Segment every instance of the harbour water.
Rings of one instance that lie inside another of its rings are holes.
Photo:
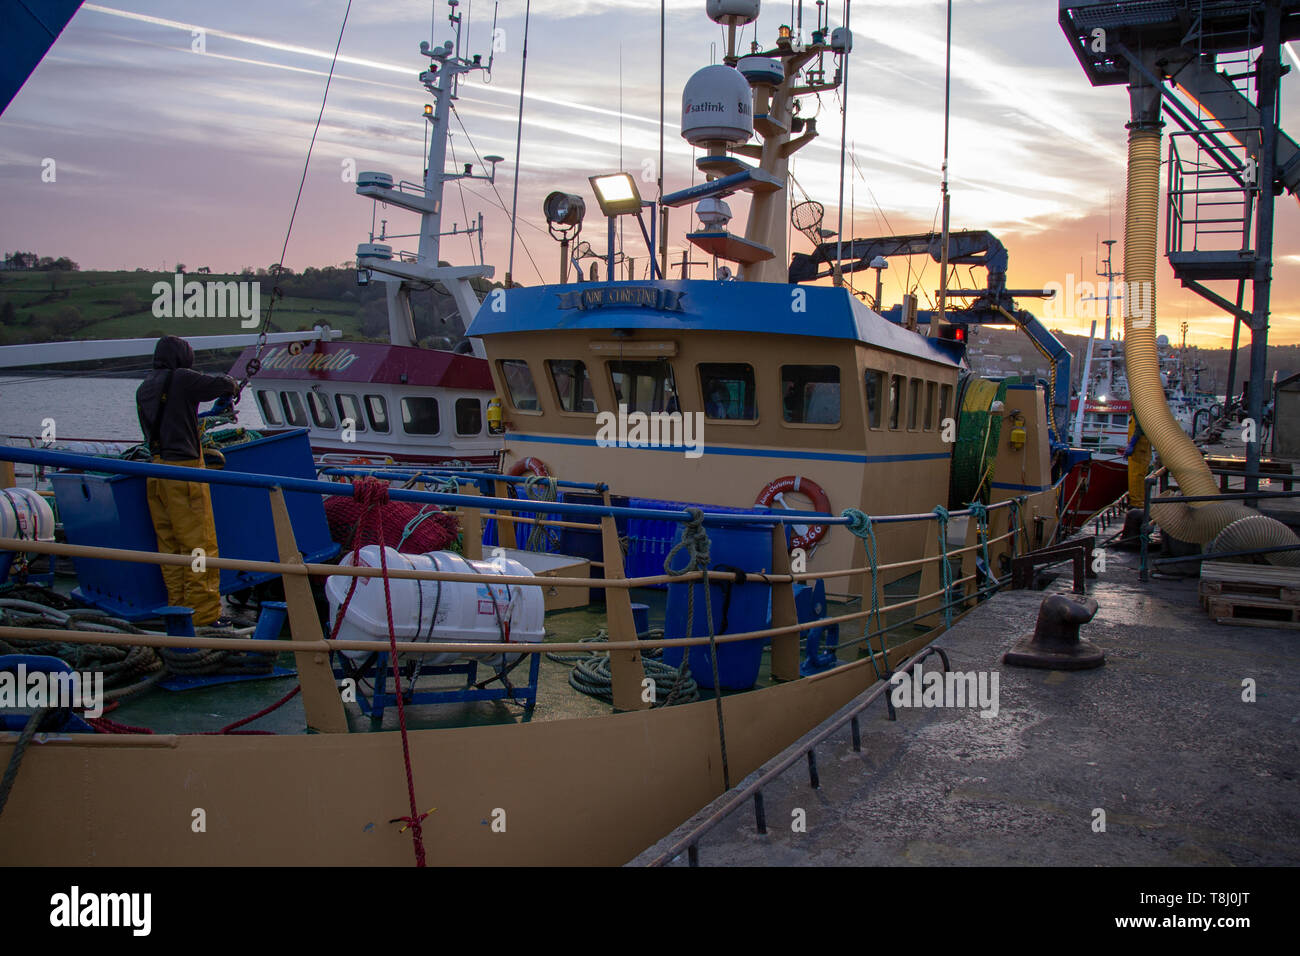
[[[40,437],[46,428],[48,419],[53,419],[56,440],[142,441],[135,406],[135,393],[141,381],[137,378],[46,375],[42,376],[0,376],[0,440],[9,437]],[[238,421],[247,427],[258,428],[265,425],[254,400],[250,397],[241,401],[238,410]]]

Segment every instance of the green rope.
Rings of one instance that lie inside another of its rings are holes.
[[[703,513],[700,508],[686,508],[689,519],[683,526],[681,538],[666,555],[663,566],[666,574],[672,577],[679,577],[696,571],[705,572],[702,581],[704,594],[710,653],[724,784],[727,790],[731,789],[720,683],[718,670],[716,637],[711,604],[711,583],[707,576],[711,548],[709,538],[703,526]],[[687,589],[686,638],[694,637],[694,599],[695,583],[691,582]],[[685,549],[690,559],[684,567],[675,569],[671,566],[674,556]],[[684,674],[688,666],[690,647],[683,647],[681,670]]]
[[[885,635],[880,623],[878,576],[878,549],[871,517],[858,509],[848,508],[841,511],[841,516],[849,520],[847,527],[851,533],[863,540],[871,577],[871,616],[864,626],[862,639],[866,642],[869,659],[878,679],[885,680],[892,676],[889,666]],[[883,674],[877,665],[874,648],[871,643],[872,621],[881,641],[881,654],[886,668]]]
[[[1009,524],[1009,529],[1012,533],[1011,540],[1012,556],[1016,556],[1018,552],[1018,547],[1020,516],[1020,510],[1022,499],[1018,498],[1011,498],[1009,501],[1010,515]]]
[[[943,592],[943,609],[945,628],[951,627],[952,621],[952,606],[951,601],[952,579],[952,571],[948,556],[947,528],[950,517],[949,512],[942,506],[937,506],[932,510],[938,519],[938,540],[940,551],[940,567]]]
[[[989,518],[987,506],[981,502],[976,501],[969,504],[969,510],[977,525],[977,534],[981,546],[983,561],[988,574],[991,578],[995,577],[992,567],[989,549]]]
[[[530,475],[525,479],[524,485],[531,500],[556,502],[558,494],[558,482],[553,478],[548,476]],[[532,526],[525,544],[525,550],[536,552],[546,552],[552,542],[548,537],[550,530],[547,526],[537,523]],[[533,517],[539,522],[544,519],[545,514],[537,514]],[[542,489],[540,495],[535,491],[539,485]]]

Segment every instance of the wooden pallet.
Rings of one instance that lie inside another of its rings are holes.
[[[1202,606],[1207,607],[1212,599],[1249,601],[1260,600],[1277,602],[1287,605],[1300,605],[1300,569],[1261,565],[1207,561],[1202,563],[1199,593]]]
[[[1300,629],[1300,605],[1262,598],[1243,598],[1227,596],[1211,597],[1205,599],[1209,616],[1218,623],[1250,626]]]

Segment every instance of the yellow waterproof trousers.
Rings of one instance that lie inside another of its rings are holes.
[[[159,553],[193,555],[194,548],[202,548],[206,558],[218,557],[218,546],[209,488],[205,483],[159,479],[150,477],[147,481],[148,502],[156,533]],[[194,626],[206,626],[216,621],[222,614],[219,589],[219,571],[213,567],[197,573],[191,566],[166,565],[161,568],[170,605],[192,607]],[[153,462],[195,468],[204,468],[202,459],[165,462],[155,456]]]
[[[1129,507],[1140,508],[1144,506],[1146,486],[1145,480],[1150,468],[1152,457],[1152,445],[1144,433],[1136,444],[1134,451],[1128,461]],[[1130,414],[1128,434],[1131,441],[1136,429],[1136,418]]]

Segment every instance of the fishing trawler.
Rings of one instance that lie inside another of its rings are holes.
[[[708,0],[707,14],[728,33],[725,59],[692,75],[682,93],[682,136],[699,149],[705,183],[644,202],[631,175],[616,172],[591,181],[611,236],[605,280],[496,290],[469,325],[503,406],[504,450],[497,472],[325,466],[318,473],[353,482],[315,481],[286,466],[201,471],[32,449],[0,448],[0,460],[59,467],[65,542],[8,539],[12,551],[74,556],[84,573],[166,560],[111,523],[141,522],[140,509],[115,508],[129,483],[173,475],[241,494],[228,525],[258,539],[242,552],[219,533],[222,574],[281,574],[284,602],[264,601],[256,633],[240,640],[184,630],[184,609],[166,608],[167,632],[77,631],[70,613],[53,609],[37,631],[29,609],[6,606],[0,638],[139,646],[292,655],[297,684],[243,681],[236,705],[258,713],[203,736],[179,731],[180,715],[127,700],[108,723],[64,722],[30,747],[44,714],[25,720],[20,741],[0,742],[0,759],[23,761],[0,826],[6,860],[29,863],[407,863],[412,858],[450,864],[622,863],[897,666],[915,657],[941,628],[1007,580],[1011,557],[1058,541],[1060,484],[1086,455],[1070,455],[1060,435],[1069,373],[1053,364],[1055,384],[978,378],[963,361],[967,326],[992,310],[1040,336],[1005,285],[1005,251],[986,235],[925,237],[947,259],[965,241],[984,250],[990,280],[969,308],[925,314],[905,305],[896,322],[858,300],[840,281],[844,271],[870,267],[869,242],[823,243],[792,272],[784,225],[789,156],[818,134],[798,110],[799,97],[840,89],[853,35],[820,19],[808,38],[784,25],[770,48],[737,54],[736,30],[757,20],[759,0]],[[291,423],[326,412],[374,427],[378,419],[342,400],[348,381],[318,364],[291,378],[260,352],[240,360],[259,402]],[[690,208],[702,223],[687,240],[724,263],[709,279],[665,279],[653,256],[655,225],[669,209]],[[651,205],[651,279],[618,281],[613,274],[615,221]],[[463,389],[455,355],[440,373],[421,366],[356,365],[385,386],[383,413],[395,426],[402,388]],[[319,557],[320,495],[354,499],[356,507],[340,565]],[[432,510],[455,516],[462,550],[408,555],[396,549]],[[593,591],[606,645],[578,642],[553,594]],[[370,248],[357,264],[391,278],[400,316],[403,283],[434,279],[436,256],[413,265]],[[477,61],[425,44],[436,92]],[[421,506],[396,543],[382,537],[387,508],[404,503]],[[539,676],[544,652],[592,655],[555,680]],[[575,709],[567,698],[599,677],[598,711]],[[731,232],[728,199],[749,196],[745,233]],[[303,733],[235,737],[253,719]],[[120,603],[134,580],[117,570],[102,591]],[[204,808],[205,837],[188,840],[196,806]],[[356,346],[318,346],[309,354],[336,358]],[[408,730],[406,709],[440,714]],[[78,543],[77,517],[101,538]],[[379,520],[378,539],[363,545],[359,531]],[[561,221],[580,204],[546,204]],[[34,824],[53,815],[70,824],[51,830]],[[149,716],[159,732],[126,724]]]

